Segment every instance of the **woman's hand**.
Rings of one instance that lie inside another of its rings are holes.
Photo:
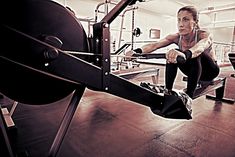
[[[133,60],[132,59],[132,57],[135,52],[132,50],[128,51],[125,53],[125,58],[123,58],[127,61]]]
[[[169,50],[166,54],[166,57],[167,63],[177,63],[177,57],[180,56],[182,56],[186,61],[186,57],[185,54],[175,49],[173,49]]]

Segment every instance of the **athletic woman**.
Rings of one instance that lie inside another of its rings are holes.
[[[174,34],[171,34],[162,39],[157,42],[151,43],[144,46],[128,52],[126,54],[127,57],[139,53],[143,54],[150,53],[158,49],[169,45],[174,44],[178,45],[178,49],[173,49],[169,50],[166,54],[166,58],[167,62],[166,64],[165,83],[166,88],[170,91],[172,90],[178,67],[188,78],[187,83],[187,89],[186,93],[192,98],[195,90],[199,81],[210,81],[214,79],[218,75],[220,70],[217,64],[215,59],[215,55],[214,51],[212,47],[212,38],[211,34],[207,31],[200,29],[198,25],[198,13],[196,9],[192,6],[186,6],[179,9],[177,14],[177,18],[178,32]],[[176,62],[177,56],[181,56],[185,58],[186,62],[182,64]]]

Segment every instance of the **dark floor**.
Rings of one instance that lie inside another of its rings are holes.
[[[71,125],[59,152],[59,157],[235,157],[235,105],[209,100],[203,96],[193,101],[193,119],[189,120],[175,120],[162,118],[153,114],[149,108],[127,100],[111,95],[105,93],[92,91],[87,89],[77,109]],[[58,102],[42,106],[35,106],[19,104],[13,116],[14,121],[17,127],[18,133],[17,152],[27,152],[32,157],[46,157],[63,115],[70,100],[71,95]],[[226,97],[235,98],[235,78],[228,77],[226,87]],[[235,71],[230,67],[223,67],[221,73],[224,76],[229,76]],[[181,81],[181,76],[179,73],[175,87],[180,88],[184,87],[185,83]],[[159,83],[163,83],[164,70],[161,66]],[[5,98],[2,102],[6,106],[12,104],[12,101]],[[141,78],[133,82],[144,81]]]

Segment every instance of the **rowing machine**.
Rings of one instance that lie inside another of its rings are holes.
[[[110,34],[109,27],[111,23],[125,7],[136,2],[136,0],[122,0],[99,22],[93,25],[93,48],[88,43],[88,39],[84,30],[78,19],[73,15],[63,6],[53,1],[45,0],[22,0],[20,1],[3,1],[1,5],[5,6],[1,10],[1,23],[0,28],[1,36],[3,40],[0,55],[0,66],[1,74],[0,89],[1,93],[18,102],[33,105],[42,105],[58,101],[72,93],[73,96],[65,113],[58,131],[49,151],[49,157],[56,156],[70,124],[78,104],[84,92],[85,88],[89,88],[93,90],[105,92],[130,100],[149,107],[154,110],[156,115],[168,118],[185,119],[192,119],[191,114],[187,109],[185,105],[180,98],[164,96],[158,94],[132,83],[127,80],[115,75],[110,72]],[[93,55],[83,55],[68,53],[65,52],[77,52],[93,53]],[[11,7],[11,14],[6,14],[9,10]]]

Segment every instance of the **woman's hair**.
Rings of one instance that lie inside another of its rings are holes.
[[[193,19],[196,23],[196,28],[199,29],[198,23],[199,17],[199,15],[197,9],[193,6],[185,6],[181,8],[180,8],[177,13],[179,14],[180,11],[187,11],[192,14],[193,18]]]

